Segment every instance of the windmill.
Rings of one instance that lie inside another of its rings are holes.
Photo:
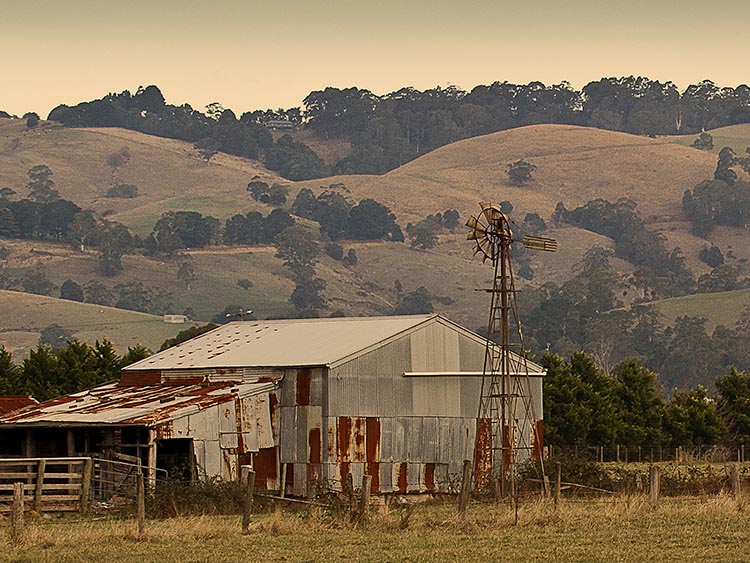
[[[532,421],[538,420],[531,398],[531,387],[516,296],[511,259],[512,243],[520,242],[525,248],[554,252],[557,248],[556,240],[526,235],[520,241],[514,239],[509,219],[498,206],[487,202],[480,202],[481,211],[477,217],[471,216],[465,225],[470,228],[467,239],[475,241],[473,255],[481,254],[483,263],[489,261],[493,269],[493,287],[486,290],[491,296],[481,391],[477,420],[475,451],[475,484],[480,488],[489,485],[503,498],[517,495],[516,480],[519,462],[533,459],[535,450],[541,443],[540,431]],[[540,477],[544,478],[544,468],[539,454]]]

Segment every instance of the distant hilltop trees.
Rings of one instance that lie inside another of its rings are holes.
[[[435,88],[422,91],[408,87],[380,96],[359,88],[327,88],[309,93],[300,108],[245,112],[240,116],[216,103],[210,104],[204,114],[187,105],[177,106],[167,104],[157,86],[140,87],[134,95],[127,91],[69,107],[61,104],[47,118],[74,127],[116,126],[194,143],[198,147],[205,147],[248,158],[264,158],[268,167],[293,180],[319,178],[332,174],[382,174],[436,148],[461,139],[526,125],[541,124],[564,124],[588,126],[642,135],[690,134],[727,125],[750,122],[750,86],[721,87],[707,80],[689,86],[681,93],[673,83],[631,76],[603,78],[588,84],[578,91],[565,82],[548,86],[538,81],[523,85],[500,82],[477,86],[468,92],[453,86]],[[274,142],[270,129],[274,122],[305,129],[322,139],[347,140],[351,146],[350,152],[329,167],[310,147],[286,135]]]

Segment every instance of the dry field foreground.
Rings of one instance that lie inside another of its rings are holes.
[[[321,512],[279,512],[253,516],[249,536],[240,535],[240,517],[201,517],[148,521],[144,538],[138,540],[134,520],[83,519],[73,517],[28,522],[23,545],[11,548],[6,533],[0,533],[0,562],[54,562],[95,561],[182,563],[210,561],[222,562],[329,561],[411,562],[454,561],[637,562],[656,560],[663,562],[710,561],[747,562],[747,541],[750,534],[750,503],[723,496],[664,498],[655,509],[644,497],[622,497],[592,501],[565,501],[557,513],[549,503],[527,501],[519,507],[519,525],[514,525],[513,507],[473,504],[464,519],[457,517],[454,504],[417,506],[406,530],[399,529],[399,511],[373,513],[369,527],[357,528],[342,518]]]

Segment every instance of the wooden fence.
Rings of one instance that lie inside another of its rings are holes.
[[[86,512],[91,489],[92,459],[87,457],[72,457],[70,458],[24,458],[0,459],[0,513],[6,513],[12,510],[14,483],[21,483],[23,487],[24,505],[26,509],[39,512],[74,511]]]

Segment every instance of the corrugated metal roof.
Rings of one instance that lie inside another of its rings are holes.
[[[233,322],[128,366],[125,370],[175,369],[264,366],[269,367],[296,366],[325,366],[379,344],[432,319],[437,319],[439,315],[418,315],[412,316],[369,317],[251,321]]]
[[[115,383],[106,384],[88,390],[48,401],[22,411],[0,416],[0,424],[34,424],[57,425],[100,424],[134,424],[151,426],[179,418],[222,403],[270,391],[277,385],[272,382],[253,382],[249,383],[224,382],[207,384],[173,385],[122,386]]]
[[[38,401],[28,396],[0,396],[0,415],[6,414],[32,405],[38,404]]]

